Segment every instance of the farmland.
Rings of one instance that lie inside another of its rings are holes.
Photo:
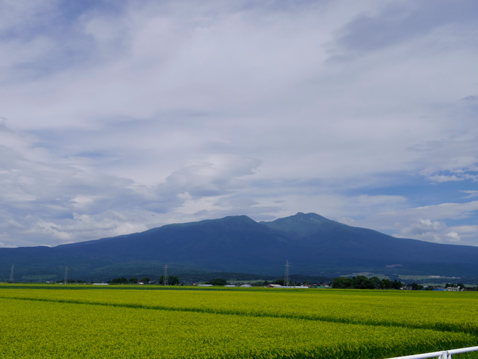
[[[428,292],[329,290],[220,289],[162,289],[130,287],[53,286],[37,287],[6,285],[0,288],[1,323],[0,358],[95,357],[130,358],[248,358],[379,358],[478,345],[478,294],[470,292]]]

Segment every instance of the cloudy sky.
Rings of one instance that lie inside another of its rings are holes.
[[[478,3],[474,0],[400,0],[319,0],[311,1],[191,0],[125,1],[107,0],[40,0],[32,1],[0,0],[0,247],[55,245],[136,232],[166,224],[245,214],[258,221],[267,221],[301,212],[313,212],[350,225],[370,228],[396,236],[442,243],[478,245]]]

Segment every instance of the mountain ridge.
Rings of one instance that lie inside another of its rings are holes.
[[[285,260],[290,260],[294,273],[306,275],[334,276],[363,271],[393,276],[408,274],[456,276],[478,278],[478,247],[437,244],[410,239],[397,238],[366,228],[348,226],[313,213],[299,213],[269,222],[257,222],[245,215],[160,226],[143,232],[50,247],[0,248],[0,280],[7,280],[10,266],[14,265],[18,274],[33,273],[62,277],[62,269],[67,265],[72,276],[102,280],[110,276],[124,275],[139,276],[149,271],[159,272],[166,262],[184,271],[237,272],[270,275],[279,275],[283,272]]]

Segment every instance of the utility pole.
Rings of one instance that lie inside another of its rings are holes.
[[[164,269],[163,281],[163,285],[166,286],[168,285],[168,276],[167,272],[168,266],[169,265],[165,264]]]
[[[289,265],[290,267],[288,260],[286,262],[285,268],[286,267],[285,271],[284,284],[285,286],[289,286]]]
[[[14,265],[12,265],[11,268],[10,277],[9,281],[10,283],[14,283]]]
[[[65,267],[64,278],[64,284],[66,285],[68,282],[68,266]]]

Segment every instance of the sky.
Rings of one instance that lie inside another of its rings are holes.
[[[269,221],[303,212],[313,212],[348,225],[369,228],[398,237],[417,239],[437,243],[478,246],[478,3],[474,0],[345,0],[233,0],[160,0],[156,1],[100,0],[40,0],[32,1],[0,0],[0,247],[51,246],[138,232],[170,223],[181,223],[244,214],[257,221]]]

